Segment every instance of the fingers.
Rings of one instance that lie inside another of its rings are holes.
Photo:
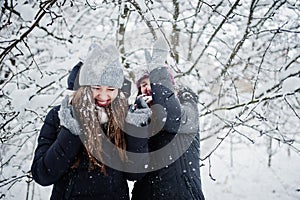
[[[152,100],[152,96],[146,96],[142,99],[144,99],[145,103],[147,103],[147,104],[151,102]]]
[[[67,108],[68,107],[69,99],[69,95],[68,95],[62,100],[61,107],[63,108]]]
[[[135,104],[137,108],[147,108],[149,107],[147,103],[150,103],[152,100],[152,96],[141,95],[137,97]]]

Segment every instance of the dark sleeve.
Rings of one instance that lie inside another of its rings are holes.
[[[82,144],[79,137],[74,135],[67,129],[63,127],[60,130],[59,126],[59,122],[58,113],[59,107],[55,107],[48,113],[46,117],[38,138],[38,142],[31,168],[32,175],[34,180],[41,185],[46,186],[50,185],[54,183],[58,180],[68,171],[70,167],[74,162],[78,153],[82,147]]]
[[[180,119],[181,113],[180,104],[174,93],[174,88],[169,72],[168,72],[166,67],[160,67],[155,69],[150,72],[150,79],[153,102],[153,105],[158,104],[163,107],[167,114],[166,118],[158,116],[158,120],[162,120],[166,122],[165,123],[163,129],[168,132],[171,133],[176,134],[178,129],[180,125]]]
[[[198,97],[190,88],[181,86],[178,92],[178,98],[180,102],[181,106],[181,123],[179,131],[181,133],[185,133],[189,134],[190,133],[194,133],[199,131],[199,112],[197,102],[198,104]]]
[[[141,170],[145,169],[145,165],[148,165],[149,161],[148,150],[148,139],[149,138],[145,137],[147,133],[147,128],[145,127],[137,127],[129,124],[125,124],[126,128],[125,138],[126,142],[126,148],[127,152],[138,153],[134,156],[130,156],[132,155],[127,153],[128,158],[127,163],[129,164],[125,167],[130,168],[128,173],[128,169],[126,169],[124,174],[127,179],[132,181],[141,179],[141,178],[145,176],[146,172],[141,172]]]

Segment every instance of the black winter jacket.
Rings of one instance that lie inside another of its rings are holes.
[[[83,200],[87,199],[108,200],[129,200],[129,194],[127,180],[136,180],[142,177],[145,174],[133,174],[121,172],[106,166],[106,171],[107,175],[102,174],[99,167],[93,170],[89,170],[89,161],[80,138],[70,133],[68,129],[59,126],[60,124],[58,114],[60,107],[59,105],[50,110],[46,117],[38,138],[38,143],[31,168],[33,179],[38,183],[43,186],[53,185],[52,195],[50,199],[56,200],[67,199],[78,199]],[[138,152],[148,152],[147,141],[144,139],[138,139],[125,134],[127,151]],[[73,169],[71,167],[78,158],[80,161],[79,166]]]
[[[150,78],[153,102],[154,105],[157,104],[161,105],[167,112],[167,118],[162,130],[157,134],[151,137],[148,142],[149,147],[149,151],[155,151],[168,145],[171,152],[178,152],[182,151],[183,154],[177,159],[170,164],[158,170],[150,172],[143,178],[135,183],[132,193],[132,200],[205,200],[201,189],[200,168],[200,159],[199,124],[197,103],[197,96],[190,89],[183,89],[178,92],[178,98],[175,97],[174,90],[166,68],[162,68],[158,68],[150,72]],[[154,160],[157,158],[151,158],[151,162],[160,162]]]

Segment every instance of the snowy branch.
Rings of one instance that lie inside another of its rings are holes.
[[[12,51],[12,49],[16,47],[19,42],[23,41],[25,37],[27,37],[36,26],[38,26],[39,23],[44,16],[44,15],[48,13],[48,11],[47,10],[52,7],[52,5],[58,0],[48,0],[50,1],[46,1],[39,11],[36,17],[36,19],[26,32],[22,34],[19,38],[20,39],[15,39],[14,42],[4,49],[4,50],[0,55],[0,63],[3,62],[4,58]]]

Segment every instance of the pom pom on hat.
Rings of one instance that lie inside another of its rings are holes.
[[[118,51],[115,46],[110,45],[103,49],[97,44],[93,44],[91,49],[88,54],[87,58],[84,64],[81,68],[79,76],[79,85],[82,86],[100,85],[101,86],[109,86],[117,88],[122,88],[124,77],[123,68],[119,60],[120,56]]]

